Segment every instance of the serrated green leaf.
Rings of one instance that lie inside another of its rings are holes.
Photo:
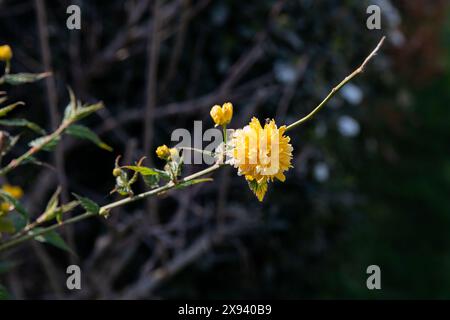
[[[0,190],[0,197],[4,199],[3,200],[10,204],[14,206],[15,210],[21,214],[25,220],[28,220],[29,216],[29,214],[26,210],[20,203],[18,200],[13,197],[8,193],[2,190]]]
[[[0,120],[0,125],[8,126],[12,126],[25,127],[38,133],[39,134],[45,135],[46,133],[47,132],[38,125],[25,119],[9,119],[7,120]]]
[[[67,245],[62,237],[55,231],[51,231],[43,234],[38,235],[34,237],[34,239],[40,242],[50,244],[58,248],[69,252],[73,254],[75,254],[74,253],[71,248]],[[44,229],[38,227],[28,232],[32,235],[39,232]]]
[[[34,82],[42,79],[47,77],[52,74],[48,72],[44,73],[35,74],[29,73],[24,73],[10,74],[4,75],[4,81],[9,84],[12,85],[19,85],[21,84]]]
[[[97,134],[87,127],[82,125],[71,125],[71,126],[67,128],[65,132],[70,135],[81,139],[86,139],[92,142],[98,146],[99,147],[108,151],[112,151],[113,149],[108,145],[101,140],[97,135]]]
[[[31,147],[37,147],[44,143],[45,142],[44,147],[43,145],[42,150],[48,151],[52,151],[57,145],[60,140],[60,138],[59,136],[52,139],[46,142],[47,136],[43,136],[31,141],[28,145]]]
[[[72,194],[77,198],[81,205],[86,211],[96,214],[98,214],[100,210],[100,206],[92,200],[86,197],[82,197],[74,193]]]
[[[6,106],[0,109],[0,117],[2,117],[4,116],[16,108],[17,106],[22,105],[26,105],[22,102],[16,102],[16,103]]]
[[[12,221],[7,217],[0,217],[0,233],[8,233],[10,234],[15,233],[16,229],[15,229],[13,221]]]
[[[211,178],[204,178],[202,179],[195,179],[183,182],[180,183],[175,186],[176,189],[185,188],[185,187],[200,183],[206,182],[210,182],[214,180]]]
[[[0,283],[0,300],[6,300],[10,299],[10,295],[6,288],[2,285]]]

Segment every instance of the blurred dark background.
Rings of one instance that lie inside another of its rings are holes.
[[[118,198],[107,194],[115,186],[111,171],[118,153],[130,163],[146,154],[148,165],[163,166],[154,155],[154,147],[169,142],[172,129],[193,127],[193,120],[203,120],[204,129],[213,125],[208,113],[211,105],[232,101],[236,112],[230,127],[242,127],[253,115],[289,124],[309,112],[338,83],[362,62],[383,35],[388,36],[385,45],[363,74],[346,86],[312,121],[290,133],[294,149],[294,168],[288,172],[286,183],[273,183],[263,203],[259,203],[232,167],[214,174],[215,182],[169,193],[153,201],[144,201],[115,210],[109,219],[93,218],[64,229],[61,233],[77,255],[71,255],[47,245],[28,243],[0,258],[15,264],[0,277],[14,298],[93,298],[450,298],[450,91],[450,36],[449,2],[445,0],[312,1],[156,0],[88,1],[0,0],[0,44],[9,43],[14,51],[13,72],[54,72],[52,79],[20,87],[5,87],[11,99],[26,101],[27,107],[14,112],[51,129],[52,105],[61,113],[68,101],[67,86],[71,86],[80,100],[87,102],[104,101],[107,108],[84,122],[115,149],[111,154],[86,142],[65,138],[55,154],[40,154],[39,159],[56,165],[56,169],[26,165],[8,176],[8,182],[25,188],[24,204],[36,215],[41,211],[58,184],[64,185],[63,199],[70,199],[72,191],[104,204]],[[74,262],[82,268],[82,290],[74,292],[65,289],[66,267]],[[82,15],[80,32],[66,29],[66,8],[73,3],[80,6]],[[367,30],[367,8],[371,3],[381,6],[381,30]],[[368,290],[366,268],[373,264],[380,266],[382,290]],[[203,166],[187,166],[184,174],[200,170]],[[25,149],[18,147],[13,155],[20,155]]]

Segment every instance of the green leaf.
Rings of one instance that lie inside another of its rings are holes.
[[[10,74],[4,75],[4,81],[9,84],[14,85],[19,85],[21,84],[34,82],[42,79],[47,77],[51,75],[51,73],[47,72],[45,73],[34,74],[30,73],[24,73]]]
[[[47,132],[38,125],[25,119],[9,119],[7,120],[0,120],[0,125],[9,126],[27,127],[28,128],[38,133],[39,134],[45,135],[46,133]]]
[[[44,143],[45,143],[43,147],[42,146],[42,150],[48,151],[52,151],[57,145],[60,140],[60,138],[59,136],[52,139],[46,142],[46,139],[48,139],[48,136],[43,136],[31,141],[28,145],[31,147],[37,147]]]
[[[64,120],[66,120],[71,119],[74,115],[78,106],[78,102],[74,94],[73,90],[69,87],[68,88],[70,98],[70,102],[69,103],[65,109],[64,114]]]
[[[81,139],[86,139],[92,142],[98,146],[99,147],[108,151],[112,151],[113,149],[108,145],[102,141],[101,140],[97,135],[97,134],[87,127],[82,125],[71,125],[71,126],[67,128],[65,132],[68,134]]]
[[[81,205],[86,211],[96,214],[98,214],[100,210],[100,206],[89,198],[80,196],[74,193],[72,194],[79,200]]]
[[[258,183],[256,180],[251,180],[253,181],[248,181],[248,185],[250,189],[256,196],[260,202],[262,202],[266,192],[267,192],[268,186],[267,182]]]
[[[214,180],[211,178],[204,178],[202,179],[195,179],[183,182],[180,183],[175,186],[176,189],[178,189],[182,188],[196,184],[206,182],[210,182]]]
[[[47,221],[53,218],[56,214],[57,213],[56,210],[58,206],[59,200],[58,198],[61,191],[61,187],[58,187],[57,189],[52,196],[47,204],[46,208],[43,214],[43,217],[44,221]]]
[[[2,190],[0,190],[0,197],[4,199],[3,200],[14,206],[16,211],[20,213],[25,220],[28,220],[29,216],[29,214],[26,210],[20,203],[18,200],[13,197],[8,193]]]
[[[12,213],[8,213],[8,218],[13,222],[16,232],[18,232],[22,230],[27,224],[27,219],[17,212],[10,212]]]
[[[10,234],[15,233],[16,229],[15,229],[13,221],[6,217],[0,217],[0,233],[8,233]]]
[[[55,231],[51,231],[43,234],[38,235],[34,237],[34,239],[40,242],[50,244],[58,248],[69,252],[73,254],[74,254],[73,250],[67,245],[62,237]],[[32,235],[41,231],[43,228],[38,227],[28,232]]]
[[[10,295],[6,288],[2,285],[0,283],[0,300],[6,300],[10,299]]]
[[[104,107],[104,103],[101,102],[91,105],[80,107],[76,109],[75,113],[72,118],[75,121],[81,120],[81,119],[86,117]]]
[[[14,110],[17,106],[22,105],[26,105],[22,102],[16,102],[16,103],[9,105],[0,109],[0,117],[2,117],[9,113],[10,111]]]
[[[145,184],[151,188],[155,188],[159,186],[160,176],[158,175],[142,175],[143,181],[144,179]]]
[[[132,170],[139,173],[144,176],[151,175],[160,175],[162,171],[150,168],[143,166],[124,166],[121,168],[125,168],[131,170]]]
[[[20,135],[15,136],[11,136],[5,131],[0,131],[0,155],[3,156],[7,154],[14,146],[18,141],[20,137]]]

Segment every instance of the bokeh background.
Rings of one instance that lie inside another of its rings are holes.
[[[55,154],[40,154],[39,158],[55,167],[24,166],[7,177],[9,183],[25,188],[24,202],[31,213],[39,214],[58,185],[64,185],[63,200],[71,199],[71,191],[88,196],[102,205],[118,198],[107,194],[114,186],[113,169],[115,157],[120,154],[130,163],[145,155],[148,165],[163,166],[152,151],[160,144],[169,143],[172,129],[193,127],[193,120],[203,120],[204,129],[213,125],[208,113],[211,105],[232,101],[236,111],[231,127],[246,125],[252,115],[289,124],[309,112],[340,81],[361,63],[384,34],[387,42],[362,75],[345,87],[314,119],[291,133],[295,161],[285,183],[272,183],[264,203],[260,203],[232,168],[215,173],[215,182],[169,193],[156,200],[136,203],[113,211],[109,219],[93,218],[64,229],[61,233],[77,255],[72,255],[47,245],[31,242],[1,256],[2,266],[0,280],[16,299],[227,298],[450,298],[450,40],[449,2],[445,0],[299,1],[169,0],[84,1],[0,0],[0,44],[7,43],[14,49],[13,72],[54,72],[50,80],[19,87],[5,87],[12,99],[25,101],[28,107],[14,112],[50,129],[68,102],[67,86],[71,86],[80,100],[88,102],[104,101],[107,108],[84,122],[115,149],[109,153],[86,142],[65,138]],[[69,291],[66,287],[66,266],[75,263],[82,269],[82,291]],[[72,3],[82,7],[82,30],[73,32],[66,28],[66,9]],[[371,3],[381,6],[382,30],[367,30],[367,8]],[[373,263],[381,268],[382,290],[368,290],[366,268]],[[204,168],[198,165],[185,167],[185,174]],[[12,155],[20,155],[26,149],[17,147]]]

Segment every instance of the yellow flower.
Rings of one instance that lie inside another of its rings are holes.
[[[0,48],[0,61],[7,61],[11,60],[11,59],[13,55],[11,47],[8,45],[1,45]]]
[[[216,126],[220,126],[227,125],[231,121],[233,114],[233,107],[232,103],[228,102],[224,103],[222,107],[218,105],[213,106],[210,112],[210,114]]]
[[[7,193],[9,193],[12,197],[16,199],[20,199],[23,195],[23,190],[18,186],[14,186],[7,184],[6,184],[2,186],[2,190]],[[0,211],[2,212],[6,212],[12,210],[13,208],[11,204],[7,202],[2,202],[0,205]]]
[[[171,150],[165,145],[161,145],[163,146],[159,146],[156,150],[156,153],[159,158],[165,160],[169,160],[171,155]]]
[[[250,189],[255,193],[260,202],[262,201],[267,190],[268,182],[271,182],[275,178],[283,182],[285,178],[284,172],[291,168],[292,153],[293,149],[288,136],[284,135],[286,128],[285,126],[278,128],[274,120],[269,121],[262,127],[258,119],[254,117],[249,124],[242,129],[235,130],[232,136],[229,144],[230,148],[227,152],[228,159],[227,162],[237,168],[239,175],[244,175],[249,184]]]

